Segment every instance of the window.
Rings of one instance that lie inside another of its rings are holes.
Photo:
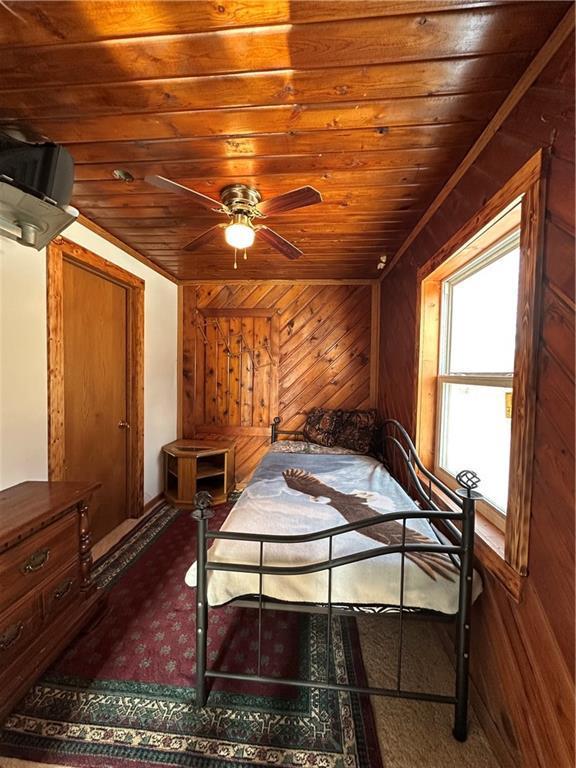
[[[425,465],[452,487],[456,486],[455,475],[466,468],[479,474],[484,500],[477,505],[479,542],[476,550],[492,573],[505,582],[513,596],[518,597],[522,585],[517,576],[527,573],[532,484],[532,470],[542,257],[544,197],[543,154],[538,153],[417,272],[420,305],[417,362],[416,446]]]
[[[453,479],[462,468],[471,468],[481,477],[483,495],[490,506],[484,511],[496,525],[501,526],[507,509],[511,427],[511,408],[513,384],[520,249],[518,228],[501,241],[488,248],[441,282],[440,352],[438,382],[436,474],[446,473]]]

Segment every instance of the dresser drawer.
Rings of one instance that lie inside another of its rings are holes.
[[[75,510],[61,519],[0,555],[0,611],[13,604],[21,597],[53,576],[77,556],[79,544],[78,517]]]
[[[80,573],[78,559],[72,565],[52,580],[44,589],[42,594],[43,612],[45,621],[49,622],[64,608],[74,603],[80,591]]]
[[[42,619],[38,597],[32,596],[16,607],[0,616],[0,675],[16,657],[23,653],[33,640],[37,637],[41,627]]]

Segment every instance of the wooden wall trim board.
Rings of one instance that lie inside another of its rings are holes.
[[[144,289],[144,280],[140,278],[119,266],[92,252],[83,247],[76,244],[60,236],[50,243],[50,247],[57,246],[63,257],[93,271],[101,274],[131,288]]]
[[[131,427],[129,433],[127,494],[128,516],[138,517],[143,513],[144,455],[144,281],[118,266],[62,237],[58,237],[47,247],[47,304],[48,400],[48,476],[50,480],[63,480],[65,475],[64,394],[64,378],[63,269],[64,260],[76,263],[125,287],[128,293],[129,319],[128,367],[129,371],[127,414]]]
[[[237,437],[242,435],[252,437],[258,437],[269,438],[271,433],[270,426],[241,426],[219,425],[198,424],[194,426],[194,432],[198,435],[216,431],[221,435],[229,437]]]
[[[379,356],[380,348],[380,335],[381,331],[380,318],[380,282],[375,280],[372,284],[371,305],[371,340],[370,363],[370,404],[372,408],[377,408],[378,404],[379,379],[380,371],[380,360]]]
[[[131,517],[139,517],[144,512],[144,352],[145,330],[144,281],[140,285],[133,283],[129,289],[129,320],[130,342],[129,352],[130,356],[129,400],[127,411],[131,437],[128,468],[129,473],[128,486],[129,507],[128,512]]]
[[[257,307],[253,308],[199,308],[198,312],[205,318],[217,318],[221,317],[225,318],[236,317],[254,317],[271,318],[277,314],[277,310],[273,308],[268,308]]]
[[[58,238],[47,247],[47,330],[48,394],[48,480],[61,480],[64,476],[64,371],[63,294],[63,261]]]
[[[278,361],[278,364],[273,364],[270,369],[270,386],[271,398],[269,410],[271,423],[274,415],[280,413],[279,402],[279,366],[281,357],[280,330],[280,313],[276,310],[271,319],[270,350],[270,356],[273,361]]]
[[[380,277],[381,281],[391,271],[446,200],[478,158],[533,84],[574,30],[575,22],[574,8],[572,5],[561,21],[554,30],[547,41],[534,58],[469,151],[402,244]]]
[[[183,414],[182,410],[183,388],[183,298],[184,290],[183,286],[179,283],[177,298],[177,439],[181,439],[183,435]]]
[[[346,278],[334,279],[327,278],[295,279],[279,279],[269,278],[264,282],[275,285],[371,285],[375,282],[375,278],[366,278],[350,279]],[[220,282],[216,279],[199,279],[197,280],[181,280],[177,283],[182,286],[210,285]],[[252,279],[240,279],[226,279],[226,285],[252,285],[260,281]]]
[[[543,238],[545,219],[546,178],[542,176],[527,189],[522,202],[521,253],[520,281],[518,290],[517,343],[514,366],[512,421],[509,480],[510,495],[505,534],[505,560],[522,575],[527,574],[529,558],[529,537],[532,500],[537,381],[538,375],[538,351],[541,328],[540,315],[543,266]]]
[[[178,283],[177,278],[172,274],[153,261],[142,254],[138,251],[86,216],[80,213],[77,222],[100,236],[112,244],[118,247],[143,264],[172,282]]]

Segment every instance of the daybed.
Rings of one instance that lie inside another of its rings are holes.
[[[473,489],[479,481],[472,472],[459,473],[462,488],[453,492],[423,467],[407,433],[396,421],[387,420],[383,427],[383,456],[398,450],[406,465],[415,501],[380,462],[372,457],[291,440],[278,440],[278,436],[301,437],[301,433],[279,430],[279,418],[272,424],[271,447],[219,531],[208,531],[207,521],[211,515],[207,500],[200,497],[194,515],[198,522],[198,557],[185,578],[188,586],[197,586],[197,665],[196,702],[201,706],[205,703],[207,678],[237,679],[350,690],[357,692],[446,702],[455,705],[454,737],[463,741],[467,734],[468,676],[471,604],[481,591],[481,580],[473,571],[474,505],[479,496]],[[372,611],[400,614],[400,654],[402,647],[402,623],[405,616],[416,613],[455,620],[457,627],[455,696],[402,690],[399,669],[396,688],[359,688],[331,681],[281,680],[260,675],[260,648],[257,674],[244,674],[206,668],[207,609],[232,603],[250,605],[259,610],[259,627],[266,607],[327,612],[329,633],[335,612]],[[452,510],[440,510],[434,493],[440,491],[451,501]],[[207,558],[209,540],[215,541]]]

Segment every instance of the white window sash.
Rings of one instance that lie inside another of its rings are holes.
[[[479,255],[472,261],[443,281],[442,286],[441,309],[440,336],[439,372],[440,376],[449,375],[460,375],[451,370],[451,353],[452,341],[451,337],[452,327],[452,287],[467,279],[500,258],[504,256],[512,250],[520,246],[520,231],[515,231],[514,233]]]
[[[455,374],[453,375],[443,375],[438,377],[436,418],[437,427],[436,432],[434,469],[435,473],[455,480],[455,476],[441,464],[442,448],[442,441],[446,426],[445,421],[446,416],[444,408],[444,384],[463,384],[471,386],[490,386],[498,388],[513,390],[513,374]],[[505,520],[506,512],[484,498],[480,511],[492,522],[499,526],[498,520]]]
[[[480,374],[476,373],[470,374],[466,374],[445,374],[438,376],[438,383],[441,385],[448,383],[464,384],[474,386],[487,386],[512,388],[513,382],[513,373],[494,373]]]
[[[441,299],[439,364],[437,393],[435,451],[435,472],[441,476],[455,479],[453,475],[441,465],[442,443],[446,428],[446,420],[444,390],[446,384],[463,384],[469,386],[488,386],[513,390],[513,371],[479,372],[464,372],[451,371],[452,293],[453,286],[460,283],[519,246],[521,234],[517,231],[479,255],[455,273],[443,281]],[[485,500],[482,504],[482,513],[501,528],[501,521],[505,519],[507,513]]]

